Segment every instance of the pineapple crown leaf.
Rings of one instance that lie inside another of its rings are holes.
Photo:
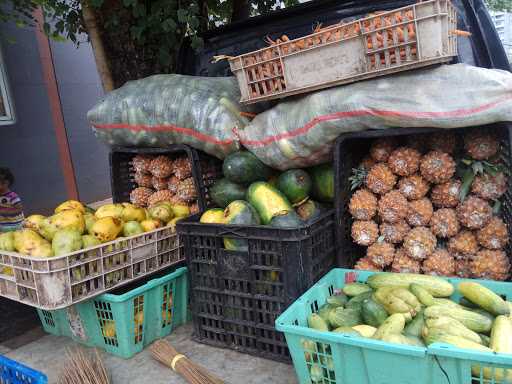
[[[460,188],[459,199],[462,203],[464,201],[468,194],[470,190],[472,184],[475,177],[475,173],[473,172],[472,168],[467,168],[469,169],[466,169],[462,177],[462,183]]]
[[[349,178],[349,180],[351,184],[351,189],[352,191],[356,189],[362,185],[365,181],[367,175],[367,171],[365,168],[361,167],[359,168],[352,168],[352,174]]]
[[[494,200],[493,208],[493,214],[495,215],[499,215],[500,212],[502,207],[502,203],[498,200]]]
[[[385,238],[382,234],[381,236],[378,237],[377,242],[380,243],[384,242]]]

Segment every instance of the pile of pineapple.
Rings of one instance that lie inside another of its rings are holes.
[[[167,201],[173,204],[188,205],[192,213],[199,213],[199,208],[197,202],[197,192],[192,174],[192,165],[190,159],[185,156],[178,157],[174,159],[164,155],[155,156],[147,155],[135,155],[132,160],[132,167],[134,171],[133,178],[138,187],[131,192],[130,201],[134,204],[141,207],[152,206],[162,201]]]
[[[23,229],[12,232],[0,234],[0,250],[14,252],[33,257],[48,257],[61,256],[69,253],[99,245],[123,237],[133,236],[157,229],[165,225],[174,227],[177,220],[190,215],[190,208],[186,205],[173,204],[165,201],[160,201],[148,209],[140,207],[130,203],[114,204],[107,204],[100,207],[95,211],[78,201],[69,200],[56,207],[53,216],[32,215],[26,218],[23,223]]]
[[[443,276],[505,280],[509,277],[510,263],[504,249],[509,241],[508,228],[500,216],[500,200],[507,190],[507,170],[500,162],[500,143],[495,133],[489,130],[475,129],[465,134],[462,138],[450,132],[410,136],[403,143],[395,138],[382,138],[373,142],[368,155],[354,171],[351,180],[354,192],[349,203],[349,210],[353,219],[351,235],[354,242],[367,248],[366,255],[357,262],[354,268],[363,270],[420,273]]]

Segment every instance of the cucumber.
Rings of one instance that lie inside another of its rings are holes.
[[[310,168],[308,171],[311,176],[312,180],[312,190],[311,195],[317,200],[324,202],[334,202],[334,172],[332,164],[323,164]]]
[[[411,346],[422,347],[424,347],[424,345],[419,338],[414,337],[410,337],[400,334],[387,334],[380,339],[383,341],[399,344]]]
[[[408,323],[404,330],[404,334],[410,336],[417,337],[421,337],[423,328],[425,324],[425,318],[424,320],[423,310],[421,310],[413,319],[412,321]]]
[[[480,336],[482,343],[482,345],[489,347],[490,341],[490,337],[484,334],[480,333],[477,334]]]
[[[361,314],[364,322],[368,325],[375,327],[379,327],[387,318],[388,314],[384,307],[379,303],[370,298],[363,300],[361,311]]]
[[[401,314],[397,313],[390,316],[386,319],[382,325],[378,328],[373,337],[374,339],[378,339],[380,340],[390,334],[400,334],[404,330],[405,324],[405,317]]]
[[[365,292],[361,294],[351,298],[346,305],[347,308],[355,308],[360,309],[362,308],[362,304],[364,300],[371,297],[372,296],[372,292]]]
[[[329,321],[329,316],[330,312],[336,308],[328,304],[326,304],[319,309],[318,314],[322,319],[328,323]]]
[[[356,330],[358,332],[364,337],[371,338],[375,333],[377,329],[378,328],[373,327],[373,326],[361,324],[362,325],[357,325],[352,327],[352,329]]]
[[[332,332],[336,333],[340,333],[355,336],[362,336],[361,333],[351,327],[346,326],[342,326],[333,330]]]
[[[464,297],[461,297],[459,300],[459,304],[467,308],[473,309],[478,308],[478,305],[475,304],[470,301]]]
[[[429,331],[436,329],[440,330],[451,335],[463,337],[469,340],[482,344],[482,340],[480,336],[475,332],[471,330],[465,326],[459,321],[449,317],[441,317],[437,318],[431,318],[426,320],[426,326]]]
[[[352,297],[357,296],[363,293],[372,291],[372,290],[367,284],[361,283],[352,283],[345,285],[342,290],[347,296],[351,296]]]
[[[361,311],[356,308],[349,308],[337,307],[329,313],[329,321],[330,325],[334,328],[343,327],[351,327],[356,325],[361,324],[362,320],[361,315]]]
[[[433,301],[434,302],[433,305],[438,305],[450,307],[454,307],[464,309],[468,309],[453,301],[449,299],[441,298],[434,298]]]
[[[284,212],[284,214],[279,214],[273,217],[270,222],[269,225],[273,227],[282,228],[297,228],[305,224],[304,223],[294,210],[288,212]]]
[[[420,285],[415,283],[411,283],[409,287],[410,290],[417,298],[423,305],[428,306],[434,305],[434,299],[432,295],[424,288]]]
[[[250,184],[256,181],[268,180],[272,174],[272,170],[258,159],[255,155],[247,151],[237,151],[227,156],[223,163],[223,173],[226,178],[232,182],[244,185]]]
[[[487,352],[492,352],[491,349],[480,344],[462,337],[448,334],[439,330],[429,331],[428,335],[424,339],[427,345],[438,342],[441,343],[445,343],[464,349],[469,349],[482,351]]]
[[[299,204],[308,198],[312,188],[312,181],[310,175],[305,171],[301,169],[291,169],[281,173],[277,180],[277,187],[289,200],[293,204]]]
[[[512,354],[512,320],[506,316],[501,315],[496,317],[491,332],[490,341],[489,346],[494,352]]]
[[[510,310],[505,301],[499,296],[489,289],[476,282],[465,281],[458,284],[458,289],[461,294],[470,301],[476,304],[487,311],[497,316],[500,315],[510,315]]]
[[[228,178],[224,178],[217,181],[213,184],[209,190],[209,194],[213,203],[219,207],[224,208],[228,206],[232,201],[245,199],[246,188],[227,179]]]
[[[308,318],[308,326],[313,329],[320,331],[329,331],[329,327],[326,321],[316,313],[312,313]]]
[[[232,225],[256,225],[260,223],[259,216],[251,205],[245,201],[241,200],[236,200],[229,204],[224,211],[224,223]],[[225,248],[229,250],[248,251],[248,241],[244,239],[229,238],[225,237],[223,240]]]
[[[471,330],[477,332],[486,333],[490,331],[492,326],[492,320],[480,314],[467,310],[455,307],[451,307],[436,305],[425,308],[424,312],[425,318],[450,317],[458,321]]]
[[[328,304],[334,307],[344,306],[347,304],[348,300],[347,296],[342,292],[338,293],[338,294],[328,297],[326,300]]]
[[[431,293],[435,297],[447,297],[452,295],[454,291],[454,286],[447,281],[437,276],[403,273],[398,274],[392,273],[378,273],[369,277],[367,280],[368,285],[374,289],[377,289],[383,287],[392,287],[409,288],[411,283],[415,283],[421,286]]]
[[[269,224],[274,216],[289,212],[293,210],[293,208],[287,198],[278,190],[267,183],[263,182],[255,182],[248,187],[247,194],[247,200],[256,210],[260,216],[263,224]]]

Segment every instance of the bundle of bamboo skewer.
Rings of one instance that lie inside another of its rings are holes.
[[[150,350],[155,359],[178,373],[190,384],[224,384],[224,381],[208,372],[205,368],[193,362],[185,356],[181,354],[165,340],[158,340],[151,345]]]
[[[110,384],[110,378],[97,349],[92,356],[80,348],[77,348],[72,350],[67,350],[67,356],[68,358],[63,367],[58,380],[58,384]]]

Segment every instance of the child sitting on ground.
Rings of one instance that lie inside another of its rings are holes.
[[[20,229],[24,218],[21,200],[17,194],[10,189],[14,182],[14,177],[11,171],[7,168],[0,167],[0,232],[14,231]]]

